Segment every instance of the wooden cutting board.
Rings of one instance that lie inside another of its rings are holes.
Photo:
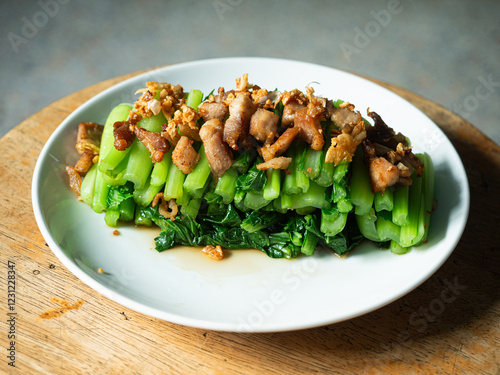
[[[459,152],[467,171],[471,192],[470,217],[462,239],[448,261],[426,282],[408,295],[381,309],[351,320],[324,327],[293,332],[257,334],[216,332],[181,326],[146,316],[124,307],[102,296],[87,286],[66,269],[49,249],[38,229],[31,206],[31,180],[36,160],[45,142],[61,121],[86,100],[135,73],[102,82],[59,100],[29,118],[0,139],[0,256],[1,260],[0,341],[4,350],[0,358],[0,373],[25,374],[173,374],[273,374],[337,373],[370,374],[498,374],[500,347],[500,280],[499,276],[500,148],[469,123],[439,105],[398,87],[373,80],[411,102],[423,111],[445,132]],[[11,297],[15,280],[15,304]]]

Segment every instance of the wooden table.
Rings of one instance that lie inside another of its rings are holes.
[[[411,102],[425,112],[447,135],[457,149],[466,167],[471,189],[471,208],[469,221],[462,239],[449,259],[428,281],[406,296],[379,310],[345,322],[319,328],[293,332],[260,334],[214,332],[176,325],[134,312],[100,295],[78,279],[64,267],[47,246],[35,222],[31,204],[31,181],[35,162],[46,140],[63,119],[85,101],[108,87],[134,74],[106,81],[77,92],[54,103],[29,118],[0,139],[0,248],[1,268],[0,341],[4,349],[0,358],[0,373],[27,374],[109,374],[158,374],[162,373],[245,374],[365,373],[372,374],[499,374],[500,323],[499,278],[500,147],[467,122],[437,104],[397,87],[378,82]],[[8,339],[12,320],[9,315],[8,292],[9,264],[14,266],[16,293],[15,340]],[[82,300],[82,307],[50,320],[40,318],[41,314],[58,307],[55,298],[70,306]],[[10,341],[15,341],[15,368],[8,366]],[[451,296],[445,293],[451,284],[455,290]]]

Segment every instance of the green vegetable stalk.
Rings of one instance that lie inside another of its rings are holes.
[[[132,106],[128,104],[120,104],[113,108],[108,117],[105,123],[102,136],[100,147],[99,161],[97,162],[100,164],[114,146],[113,123],[120,121],[124,121],[129,117],[129,112],[132,108]],[[94,194],[92,202],[92,207],[96,213],[102,213],[106,208],[106,201],[109,190],[109,186],[104,179],[104,175],[99,169],[96,173],[95,179]]]

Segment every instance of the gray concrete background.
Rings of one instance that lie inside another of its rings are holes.
[[[90,1],[68,0],[12,1],[0,0],[1,97],[0,104],[0,137],[28,117],[57,99],[108,78],[157,66],[207,58],[237,56],[261,56],[294,59],[321,64],[373,77],[405,88],[434,101],[462,116],[500,144],[499,104],[500,92],[500,1],[447,0],[443,1],[380,0],[370,1],[280,1],[247,0],[161,1]]]

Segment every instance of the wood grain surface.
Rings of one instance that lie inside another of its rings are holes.
[[[31,202],[31,180],[36,160],[45,142],[61,121],[85,101],[108,87],[134,74],[106,81],[75,93],[52,104],[26,120],[0,139],[0,256],[1,260],[0,341],[3,350],[0,359],[0,374],[302,374],[310,373],[361,374],[499,374],[500,328],[499,276],[500,148],[465,120],[436,104],[403,89],[376,81],[414,104],[429,116],[446,134],[457,149],[466,168],[471,190],[470,217],[462,239],[449,259],[429,280],[404,297],[381,309],[351,320],[324,327],[292,332],[258,334],[214,332],[177,325],[134,312],[100,295],[78,279],[63,266],[47,246],[35,222]],[[8,296],[9,264],[15,264],[15,310],[9,310]],[[52,319],[41,319],[42,314],[67,308],[67,312]],[[11,341],[15,343],[15,368],[8,365]],[[7,337],[14,327],[15,339]],[[15,325],[9,314],[15,311]]]

